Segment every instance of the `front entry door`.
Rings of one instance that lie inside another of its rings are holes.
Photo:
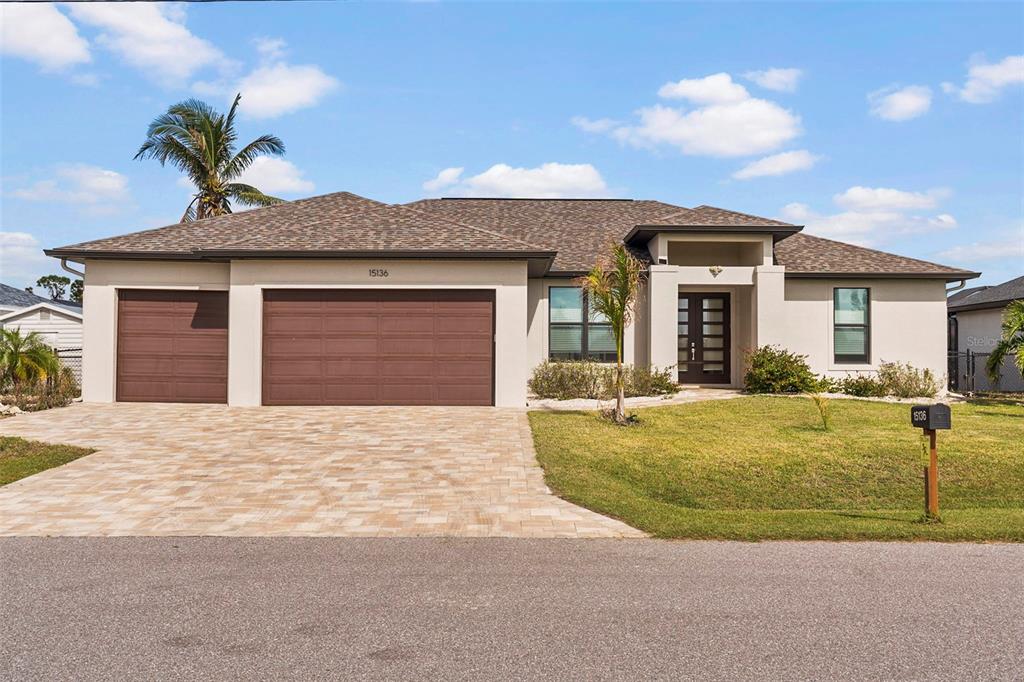
[[[695,384],[721,384],[730,382],[731,374],[730,293],[679,293],[678,298],[678,379],[680,383]]]

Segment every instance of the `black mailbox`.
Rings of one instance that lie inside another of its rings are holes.
[[[939,404],[932,405],[916,405],[911,407],[911,421],[913,426],[928,430],[947,429],[951,429],[951,411],[949,405]]]

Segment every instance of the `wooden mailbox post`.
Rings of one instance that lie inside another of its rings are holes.
[[[934,405],[916,405],[911,408],[911,422],[913,426],[921,428],[929,438],[930,451],[929,456],[929,464],[925,472],[926,514],[932,518],[938,518],[939,514],[938,495],[937,429],[951,429],[951,411],[949,405],[938,404]]]

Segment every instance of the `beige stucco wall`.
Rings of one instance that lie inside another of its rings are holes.
[[[82,346],[83,350],[82,396],[87,402],[113,402],[115,398],[115,373],[117,325],[117,289],[140,289],[225,290],[229,288],[229,265],[225,263],[175,262],[169,261],[108,261],[88,259],[85,263]]]
[[[237,260],[229,263],[209,263],[88,260],[86,264],[83,341],[83,399],[94,403],[115,401],[117,290],[144,288],[229,290],[229,404],[241,406],[261,404],[262,288],[454,288],[489,289],[495,290],[495,403],[499,406],[525,407],[527,372],[527,267],[525,261],[299,260]],[[371,278],[369,269],[387,269],[388,278]]]
[[[929,368],[944,387],[947,370],[946,301],[945,284],[942,280],[874,279],[808,279],[790,278],[785,281],[785,300],[779,311],[782,328],[774,325],[771,343],[777,343],[796,353],[807,355],[813,372],[840,378],[852,372],[876,370],[881,362],[907,362],[918,368]],[[839,364],[834,361],[833,346],[833,290],[837,287],[870,287],[870,362],[866,364]],[[758,332],[758,344],[768,343]]]
[[[527,357],[527,267],[525,261],[303,260],[234,260],[230,270],[229,332],[229,376],[228,399],[230,405],[257,405],[261,404],[262,348],[262,288],[354,288],[493,289],[495,293],[495,401],[496,406],[521,407],[526,405]],[[388,278],[370,277],[370,268],[387,270]]]
[[[958,324],[958,350],[962,352],[970,351],[987,354],[991,352],[1001,337],[1001,329],[1003,309],[989,309],[985,310],[964,311],[956,313]],[[998,390],[1011,391],[1024,391],[1024,381],[1011,356],[1007,357],[1002,366],[1002,376],[998,386]],[[992,385],[988,378],[985,366],[988,355],[983,355],[976,359],[974,390],[981,391],[992,390]]]

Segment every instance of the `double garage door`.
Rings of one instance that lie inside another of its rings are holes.
[[[292,290],[264,290],[263,315],[262,403],[270,405],[493,405],[493,371],[494,297],[492,291],[437,290]],[[119,305],[118,344],[118,401],[225,402],[227,393],[227,292],[122,291]]]

